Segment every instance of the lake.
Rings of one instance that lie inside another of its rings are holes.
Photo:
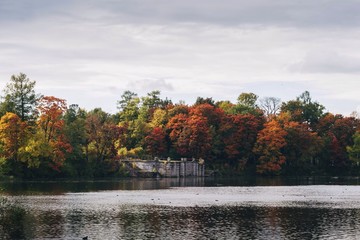
[[[238,178],[234,179],[194,178],[180,179],[129,179],[88,181],[0,182],[1,207],[0,212],[0,239],[84,239],[139,239],[360,239],[360,191],[359,178]]]

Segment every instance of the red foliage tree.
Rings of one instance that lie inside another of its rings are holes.
[[[112,160],[116,157],[117,153],[117,143],[126,128],[118,126],[111,122],[107,120],[106,113],[100,111],[89,113],[85,121],[86,139],[87,143],[86,145],[85,152],[88,159],[94,157],[96,162],[98,163],[102,162],[107,159]]]
[[[72,152],[72,147],[65,138],[64,131],[63,133],[64,121],[61,116],[65,113],[67,108],[65,100],[51,96],[46,96],[41,98],[38,104],[37,110],[39,113],[39,117],[37,123],[40,131],[43,138],[38,140],[43,144],[47,144],[51,149],[51,153],[49,157],[49,166],[55,170],[60,171],[59,167],[60,168],[65,160],[65,152]]]
[[[233,164],[239,164],[240,168],[243,169],[250,157],[253,148],[256,141],[258,132],[262,126],[262,119],[255,116],[251,114],[238,114],[236,115],[229,115],[223,118],[221,125],[220,132],[221,138],[221,142],[223,142],[225,155],[226,158],[233,162]]]
[[[201,157],[206,157],[211,149],[211,144],[212,140],[210,131],[207,120],[205,117],[197,116],[198,115],[193,115],[188,119],[187,124],[190,132],[189,139],[189,150],[192,157],[200,158]]]
[[[147,153],[154,156],[164,156],[162,155],[166,153],[167,148],[166,139],[166,135],[164,129],[160,127],[156,127],[145,137],[145,141],[146,151]]]
[[[336,115],[328,114],[319,121],[317,129],[319,134],[322,138],[325,144],[323,150],[322,154],[322,158],[329,161],[325,162],[328,166],[343,167],[350,166],[351,162],[348,156],[347,150],[347,146],[353,146],[353,136],[360,125],[360,120],[353,117],[344,117],[341,115]]]
[[[208,154],[211,147],[211,136],[210,131],[207,120],[205,117],[197,115],[192,115],[188,116],[184,114],[179,114],[170,119],[167,125],[167,129],[169,130],[169,136],[177,153],[182,156],[191,157],[203,157]]]

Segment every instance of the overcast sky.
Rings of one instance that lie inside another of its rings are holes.
[[[261,97],[277,97],[284,101],[294,99],[307,89],[313,99],[324,105],[329,112],[348,115],[353,111],[360,111],[360,2],[348,0],[273,0],[107,0],[0,0],[0,89],[4,88],[12,75],[23,71],[31,79],[37,81],[37,92],[66,99],[69,104],[75,103],[88,110],[99,107],[113,114],[116,110],[116,104],[124,90],[130,90],[142,96],[153,90],[160,90],[163,98],[167,97],[176,102],[182,100],[192,105],[198,96],[235,102],[241,92],[252,92]]]

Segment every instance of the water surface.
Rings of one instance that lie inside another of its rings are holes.
[[[346,180],[342,179],[327,179],[316,182],[312,179],[288,180],[270,179],[268,184],[255,184],[261,180],[239,180],[233,181],[222,179],[173,179],[161,180],[147,179],[137,180],[129,180],[80,182],[59,182],[0,183],[1,193],[11,203],[2,208],[0,216],[0,239],[81,239],[86,236],[90,239],[357,239],[360,234],[360,187],[355,179]],[[263,178],[262,183],[266,182]]]

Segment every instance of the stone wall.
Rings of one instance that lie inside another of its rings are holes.
[[[180,161],[156,160],[125,160],[125,162],[131,166],[138,175],[148,176],[155,175],[159,175],[163,177],[205,177],[205,168],[204,164],[199,164],[199,162],[195,160],[191,161],[182,160]]]

